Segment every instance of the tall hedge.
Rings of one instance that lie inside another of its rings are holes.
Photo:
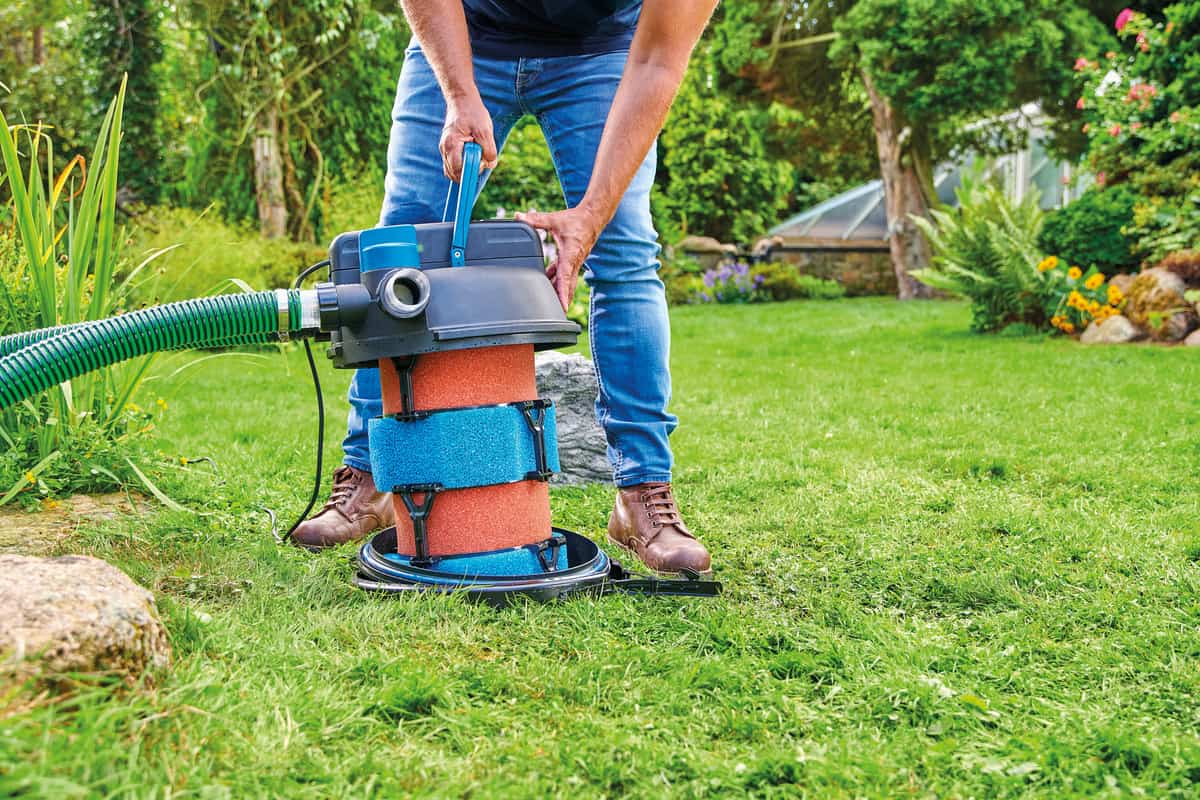
[[[80,44],[87,67],[87,96],[90,102],[89,114],[94,119],[102,119],[106,108],[118,91],[123,78],[127,75],[122,162],[122,180],[140,202],[151,203],[159,198],[162,145],[158,130],[159,90],[157,67],[164,55],[160,33],[164,4],[153,0],[93,0],[88,9],[80,38]]]

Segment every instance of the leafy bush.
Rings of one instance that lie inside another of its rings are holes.
[[[757,280],[761,276],[760,289],[773,300],[780,301],[792,299],[838,299],[845,296],[845,289],[838,282],[803,274],[793,265],[777,262],[770,262],[756,267],[751,271]]]
[[[915,219],[934,250],[933,267],[912,272],[916,278],[930,287],[969,298],[972,304],[972,329],[981,332],[998,331],[1014,323],[1027,323],[1041,327],[1046,323],[1047,279],[1037,268],[1040,256],[1037,240],[1044,218],[1036,192],[1028,194],[1019,204],[1012,200],[997,186],[965,177],[957,193],[959,208],[956,212],[937,210],[930,212],[933,220]]]
[[[662,211],[675,220],[683,232],[712,236],[722,241],[751,241],[778,219],[795,184],[795,170],[789,163],[772,158],[767,151],[764,133],[770,122],[764,112],[732,103],[726,96],[706,90],[703,69],[694,66],[682,87],[661,137],[662,151],[659,178]]]
[[[384,174],[382,170],[365,169],[347,177],[330,181],[329,192],[322,205],[322,232],[325,244],[341,233],[373,227],[378,224],[384,193]]]
[[[1118,34],[1124,41],[1125,52],[1110,51],[1101,62],[1079,57],[1075,65],[1084,89],[1078,103],[1088,121],[1082,128],[1088,142],[1088,162],[1099,186],[1127,184],[1138,198],[1127,234],[1135,240],[1135,255],[1152,264],[1174,251],[1191,247],[1200,239],[1200,61],[1194,56],[1200,46],[1200,3],[1180,2],[1165,7],[1161,20],[1127,10],[1118,17]]]
[[[1120,272],[1137,271],[1139,260],[1132,252],[1136,240],[1122,231],[1134,221],[1134,208],[1139,198],[1128,186],[1121,185],[1108,188],[1094,187],[1065,207],[1047,215],[1038,243],[1043,251],[1056,254],[1068,262],[1114,274]]]

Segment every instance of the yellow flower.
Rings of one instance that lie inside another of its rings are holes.
[[[1108,303],[1113,306],[1118,306],[1124,298],[1123,292],[1116,285],[1109,285],[1107,292]]]
[[[1037,269],[1041,272],[1045,272],[1053,269],[1058,266],[1058,257],[1051,255],[1045,258],[1037,265]]]
[[[1104,282],[1105,278],[1104,273],[1095,273],[1086,280],[1084,285],[1087,289],[1092,290],[1098,289]]]
[[[1070,322],[1065,322],[1062,327],[1062,330],[1067,333],[1073,333],[1076,327]]]
[[[1082,276],[1082,270],[1076,266],[1071,266],[1068,271],[1068,277],[1073,280],[1076,280]]]
[[[31,471],[27,471],[24,475],[24,478],[26,482],[31,484],[36,483],[37,478]]]
[[[1088,305],[1087,309],[1090,313],[1095,314],[1100,310],[1101,306],[1097,301],[1093,300]]]
[[[1072,290],[1069,295],[1067,302],[1069,306],[1082,310],[1086,307],[1086,302],[1082,295],[1076,290]]]
[[[168,403],[162,398],[158,398],[156,402],[160,409],[164,411],[168,409]]]

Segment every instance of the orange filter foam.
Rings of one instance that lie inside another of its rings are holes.
[[[438,494],[426,525],[430,555],[439,556],[495,550],[539,542],[550,536],[551,526],[548,484],[540,481],[523,481],[518,483],[444,491]],[[413,372],[413,411],[508,403],[536,399],[537,389],[532,345],[510,345],[497,347],[443,352],[419,356]],[[391,361],[380,361],[384,414],[402,412],[399,376]],[[416,554],[411,519],[402,499],[397,496],[395,502],[398,553],[409,555]]]

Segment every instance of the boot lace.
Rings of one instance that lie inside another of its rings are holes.
[[[342,466],[335,471],[333,478],[333,484],[330,496],[323,508],[324,511],[335,508],[343,501],[349,499],[357,487],[359,481],[358,474],[348,466]]]
[[[657,527],[668,525],[682,525],[682,520],[669,483],[646,488],[641,494],[641,499],[647,511],[648,516],[652,524]]]

